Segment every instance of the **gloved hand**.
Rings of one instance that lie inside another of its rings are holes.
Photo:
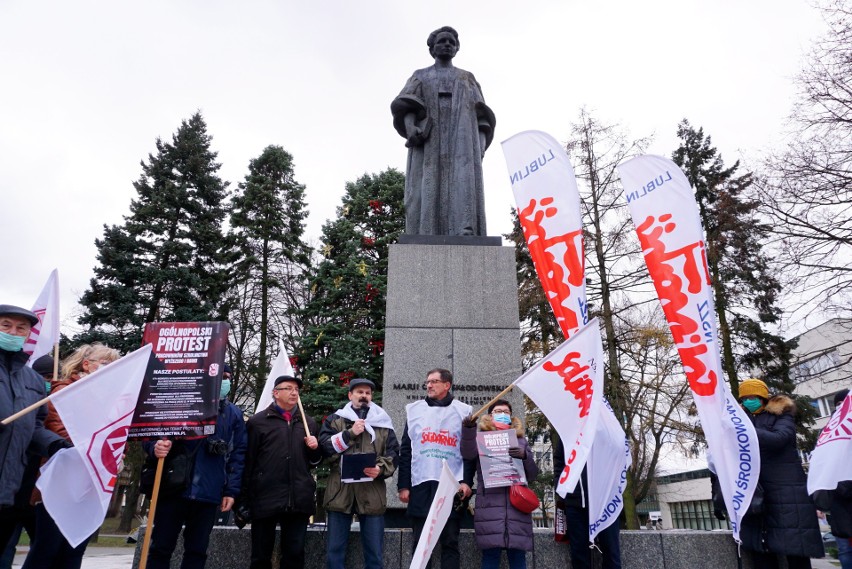
[[[248,506],[244,503],[238,500],[233,507],[232,510],[234,514],[234,522],[238,529],[243,529],[247,523],[251,522],[251,514]]]
[[[510,457],[523,460],[525,457],[525,450],[520,447],[511,447],[507,450]]]
[[[726,519],[726,513],[718,508],[714,508],[714,515],[718,520],[723,521]]]
[[[73,444],[65,439],[57,440],[49,444],[48,449],[48,456],[51,457],[60,450],[66,448],[73,448]]]
[[[468,428],[476,428],[477,424],[477,422],[475,418],[471,415],[470,415],[466,417],[465,417],[462,422],[463,427]]]

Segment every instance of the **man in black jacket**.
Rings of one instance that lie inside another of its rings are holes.
[[[304,421],[299,410],[298,403],[302,381],[292,376],[280,376],[275,381],[272,404],[249,419],[247,424],[248,436],[248,448],[241,497],[250,509],[252,521],[251,535],[252,539],[251,569],[271,569],[276,525],[281,525],[281,568],[303,569],[305,540],[309,518],[315,511],[315,482],[310,471],[322,461],[322,454],[317,440],[318,425],[311,417],[306,417],[309,430],[305,432]]]

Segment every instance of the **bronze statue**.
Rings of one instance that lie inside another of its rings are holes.
[[[434,65],[415,71],[391,106],[395,129],[404,138],[409,149],[405,185],[406,233],[425,235],[486,235],[482,159],[493,138],[496,117],[485,103],[480,86],[471,73],[454,67],[452,61],[460,46],[458,34],[453,28],[446,26],[431,33],[427,40],[430,54],[436,59]]]

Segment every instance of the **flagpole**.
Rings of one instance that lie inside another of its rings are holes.
[[[158,459],[153,488],[149,509],[145,534],[142,548],[140,556],[139,569],[146,569],[149,546],[150,546],[151,532],[158,498],[159,490],[164,464],[165,456]]]
[[[476,418],[486,410],[496,401],[501,398],[508,393],[514,388],[515,384],[516,383],[512,383],[506,388],[493,398],[475,413],[472,416],[472,418]]]
[[[33,411],[38,408],[47,403],[51,400],[52,396],[48,396],[43,399],[3,419],[0,423],[5,426],[25,415]]]
[[[54,344],[53,357],[54,361],[53,370],[53,375],[52,382],[59,381],[59,344],[58,342]]]
[[[300,395],[297,400],[299,409],[304,423],[305,433],[306,431],[306,436],[311,436],[307,420],[301,400]]]

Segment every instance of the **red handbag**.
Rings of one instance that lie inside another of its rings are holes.
[[[539,500],[535,493],[528,487],[521,484],[515,483],[510,487],[509,494],[509,498],[511,505],[521,512],[527,514],[531,513],[540,506]]]

